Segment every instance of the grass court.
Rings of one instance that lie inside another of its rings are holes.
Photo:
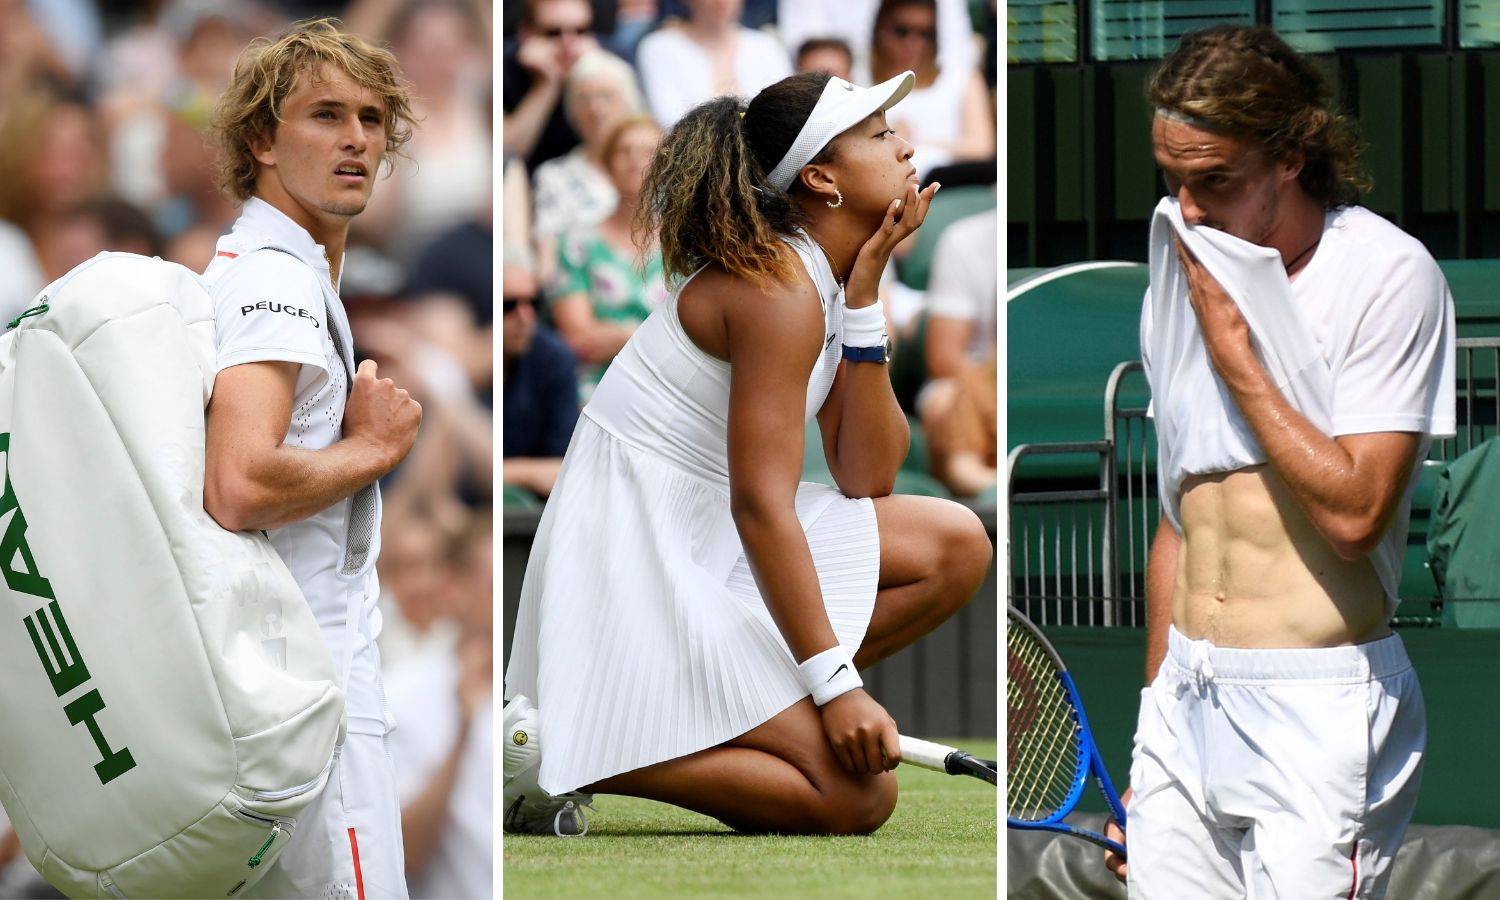
[[[901,796],[892,818],[874,835],[853,837],[783,837],[738,835],[715,820],[660,803],[602,794],[589,816],[589,833],[581,839],[503,835],[504,886],[508,895],[530,898],[687,898],[811,897],[830,898],[931,897],[992,900],[997,894],[997,789],[973,778],[948,776],[904,765],[897,768]],[[994,758],[996,742],[937,739],[985,757]]]

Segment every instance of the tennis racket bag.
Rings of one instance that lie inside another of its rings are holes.
[[[48,286],[0,341],[0,575],[0,798],[29,860],[48,881],[71,896],[218,897],[234,896],[267,872],[292,836],[299,813],[323,789],[342,735],[343,701],[327,647],[296,583],[264,535],[223,531],[204,511],[205,411],[216,373],[213,304],[197,277],[182,266],[128,254],[105,252]]]

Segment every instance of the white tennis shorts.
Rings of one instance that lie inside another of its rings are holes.
[[[245,894],[250,897],[322,900],[407,900],[399,802],[386,735],[349,732],[323,793],[299,817],[292,838],[272,869]]]
[[[1129,895],[1134,900],[1180,900],[1184,898],[1316,899],[1383,898],[1393,860],[1415,807],[1426,742],[1425,709],[1418,679],[1397,635],[1363,645],[1323,649],[1254,650],[1218,648],[1205,641],[1191,641],[1172,628],[1167,656],[1153,684],[1143,691],[1130,775],[1134,794],[1128,809]]]

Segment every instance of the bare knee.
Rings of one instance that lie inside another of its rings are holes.
[[[957,503],[951,503],[942,525],[942,538],[939,551],[941,559],[939,571],[950,581],[951,589],[950,593],[954,610],[967,603],[977,590],[987,574],[993,558],[993,547],[984,524],[973,511]]]
[[[817,817],[818,830],[829,835],[861,835],[873,833],[889,819],[895,809],[898,793],[897,780],[893,773],[885,773],[878,776],[851,783],[841,789],[825,792]]]

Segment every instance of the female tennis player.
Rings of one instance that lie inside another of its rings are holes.
[[[912,88],[909,72],[867,89],[821,73],[784,78],[749,101],[719,98],[694,108],[665,136],[643,186],[641,227],[656,231],[673,295],[639,329],[611,365],[579,420],[530,555],[506,680],[505,828],[519,832],[578,834],[587,828],[580,809],[597,792],[645,797],[695,810],[743,831],[813,834],[868,833],[886,822],[896,802],[897,729],[889,714],[862,689],[857,671],[914,642],[950,616],[976,591],[993,553],[981,522],[966,507],[934,498],[889,495],[910,438],[887,375],[888,344],[876,285],[894,246],[920,226],[938,184],[918,192],[911,146],[889,128],[884,113]],[[804,426],[815,415],[835,487],[800,482]]]

